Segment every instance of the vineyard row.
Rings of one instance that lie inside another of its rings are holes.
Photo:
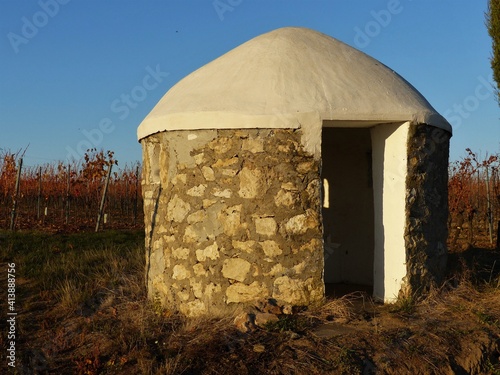
[[[107,174],[117,162],[112,151],[103,152],[92,149],[87,152],[81,165],[74,163],[70,165],[59,163],[19,169],[20,155],[7,152],[0,156],[0,228],[8,228],[13,225],[18,229],[87,230],[94,227],[99,218],[104,228],[138,228],[143,226],[143,214],[140,178],[141,169],[139,164],[118,169],[110,174],[105,200],[103,196]],[[450,163],[448,191],[450,213],[448,223],[451,243],[453,247],[459,242],[474,243],[476,239],[481,238],[492,244],[496,241],[500,214],[500,166],[498,154],[482,158],[467,148],[465,157],[458,161]],[[20,178],[18,187],[15,186],[18,173]],[[103,203],[103,212],[99,212]]]

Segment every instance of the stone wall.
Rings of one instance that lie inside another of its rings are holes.
[[[406,215],[407,219],[405,235],[407,274],[399,297],[424,293],[434,284],[439,285],[443,280],[446,270],[447,248],[446,250],[448,206],[448,192],[447,188],[448,176],[449,133],[441,129],[426,125],[410,126],[410,133],[408,139],[408,166],[406,200]]]
[[[257,299],[271,297],[292,305],[309,305],[317,303],[324,298],[323,270],[324,266],[321,220],[319,162],[302,147],[300,130],[273,129],[250,129],[246,130],[222,130],[176,131],[158,133],[143,139],[143,188],[146,231],[147,270],[146,277],[149,297],[158,300],[166,307],[189,316],[222,313],[239,304],[250,303]]]

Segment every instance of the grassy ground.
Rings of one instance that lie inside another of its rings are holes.
[[[211,320],[186,320],[146,300],[144,285],[144,253],[142,232],[110,232],[95,234],[0,233],[0,270],[1,296],[0,313],[1,373],[6,369],[19,374],[311,374],[500,374],[499,356],[500,338],[500,253],[486,249],[471,249],[450,254],[450,280],[423,300],[402,300],[394,305],[379,305],[363,294],[357,293],[328,301],[320,308],[280,317],[280,321],[251,333],[243,334],[236,330],[230,317]],[[7,293],[7,263],[15,263],[16,275],[16,369],[7,368]]]

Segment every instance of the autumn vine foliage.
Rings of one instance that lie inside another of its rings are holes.
[[[451,246],[455,247],[460,237],[469,245],[474,245],[475,240],[480,234],[483,239],[489,236],[490,226],[497,227],[497,222],[500,218],[500,194],[499,171],[499,159],[498,155],[487,156],[482,159],[470,149],[466,149],[467,156],[462,159],[451,164],[449,170],[449,183],[448,187],[449,205],[449,225],[451,241]]]
[[[4,152],[0,159],[0,163],[2,167],[0,170],[1,192],[3,201],[12,195],[13,189],[17,167],[16,166],[16,154],[9,152]]]
[[[108,150],[105,154],[104,150],[98,151],[94,148],[87,151],[84,156],[84,164],[81,173],[83,179],[90,181],[95,181],[99,180],[105,176],[107,172],[107,167],[114,165],[118,165],[118,161],[114,159],[114,152]]]
[[[104,212],[107,218],[104,228],[126,228],[143,226],[143,214],[139,163],[119,168],[113,152],[94,149],[89,149],[85,155],[81,164],[73,163],[69,165],[62,162],[22,168],[20,191],[18,202],[17,228],[26,229],[40,228],[46,230],[92,230],[95,225],[104,184],[109,168],[113,167]],[[449,218],[450,248],[460,245],[473,245],[481,240],[483,245],[488,245],[489,225],[494,225],[494,236],[496,241],[496,227],[500,217],[500,175],[499,155],[490,155],[482,158],[470,149],[466,149],[466,157],[449,165]],[[0,151],[0,228],[8,229],[20,152]]]
[[[113,152],[94,149],[88,149],[82,162],[68,164],[61,162],[28,167],[23,167],[21,175],[20,194],[18,201],[17,228],[26,229],[36,228],[54,230],[84,230],[94,228],[105,181],[109,168],[113,166],[105,207],[106,221],[104,227],[115,228],[142,227],[143,223],[142,214],[142,199],[140,189],[140,164],[119,168]],[[6,228],[11,211],[13,195],[20,154],[4,150],[0,155],[0,228]]]

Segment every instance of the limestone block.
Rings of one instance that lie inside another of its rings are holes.
[[[225,137],[220,137],[208,143],[208,147],[212,149],[215,153],[222,154],[227,152],[232,148],[233,144],[233,142],[231,138]]]
[[[309,301],[308,296],[306,292],[306,286],[304,282],[305,281],[293,279],[287,276],[277,277],[274,283],[273,293],[272,297],[278,300],[295,305],[307,305]]]
[[[243,251],[247,253],[253,253],[254,251],[256,242],[252,240],[246,241],[239,241],[233,240],[232,243],[232,245],[235,249]]]
[[[150,256],[150,273],[151,275],[164,273],[163,272],[163,270],[165,266],[165,259],[163,251],[161,249],[159,250],[153,251]]]
[[[187,175],[185,174],[176,174],[172,179],[172,183],[174,186],[180,183],[186,184],[187,179]]]
[[[283,189],[282,189],[280,190],[279,190],[274,199],[276,205],[279,206],[284,206],[289,207],[293,205],[294,203],[294,195],[289,191],[287,191]]]
[[[204,209],[207,209],[208,208],[217,202],[216,200],[210,199],[203,199],[202,204]]]
[[[254,277],[258,277],[261,273],[260,268],[255,264],[253,264],[253,271],[252,276]]]
[[[243,198],[254,198],[261,194],[263,189],[264,182],[262,176],[262,172],[258,169],[251,169],[244,167],[238,175],[240,180],[240,188],[238,192],[239,196]]]
[[[290,145],[283,145],[282,144],[278,145],[278,148],[277,148],[280,153],[289,154],[291,150]]]
[[[175,242],[176,238],[174,235],[169,235],[171,236],[164,236],[164,241],[167,243],[171,243]]]
[[[183,241],[186,243],[194,243],[198,242],[199,235],[198,234],[198,233],[194,227],[195,226],[190,226],[186,227],[183,238]]]
[[[282,184],[281,183],[281,188],[288,191],[298,191],[298,189],[295,184],[294,184],[291,182],[287,182]]]
[[[225,278],[232,279],[242,282],[246,279],[252,265],[247,261],[243,259],[237,258],[232,258],[230,259],[226,259],[223,263],[222,270],[222,274]]]
[[[267,257],[272,257],[282,254],[282,250],[276,242],[271,240],[266,240],[268,241],[259,242],[259,244]]]
[[[176,293],[179,298],[181,301],[185,301],[189,300],[190,294],[190,292],[186,290],[181,290],[183,291],[179,291]]]
[[[321,240],[316,238],[313,238],[307,243],[301,246],[299,250],[302,252],[303,251],[308,251],[312,253],[317,252],[323,252],[323,245]]]
[[[226,291],[226,303],[242,303],[247,302],[254,301],[260,298],[264,298],[268,296],[268,291],[266,287],[255,281],[249,285],[238,282],[229,286]]]
[[[221,223],[223,228],[224,233],[229,236],[234,236],[241,227],[241,223],[240,219],[241,215],[242,205],[239,205],[231,206],[226,209],[221,211],[218,215],[218,219]]]
[[[218,259],[219,257],[219,249],[216,241],[212,245],[208,246],[202,250],[196,250],[196,257],[198,261],[202,262],[206,260],[208,258],[214,260]]]
[[[167,218],[172,221],[178,222],[182,222],[185,218],[191,208],[190,204],[186,202],[179,198],[176,193],[173,198],[169,202],[167,206]]]
[[[285,225],[285,230],[287,234],[292,235],[298,235],[305,234],[309,228],[310,229],[319,228],[319,221],[316,213],[312,209],[308,209],[305,214],[300,214],[293,217],[289,219]]]
[[[198,299],[195,300],[187,303],[181,303],[179,307],[180,311],[185,315],[189,317],[197,317],[206,314],[207,310],[204,302]]]
[[[187,194],[194,197],[200,197],[204,195],[207,185],[205,184],[199,184],[201,185],[195,186],[193,187],[188,190],[187,190],[186,194]]]
[[[214,170],[211,168],[207,166],[203,166],[202,169],[202,173],[206,181],[215,181],[215,177]]]
[[[218,180],[218,184],[221,186],[229,186],[233,184],[234,182],[234,177],[229,177],[227,178],[222,178]]]
[[[222,290],[221,285],[217,284],[211,283],[205,287],[204,296],[205,299],[210,300],[212,299],[214,294],[222,292],[220,291]]]
[[[212,191],[212,195],[223,198],[230,198],[232,195],[232,191],[229,189],[225,189],[223,190],[219,188],[214,188]]]
[[[289,304],[287,304],[283,306],[282,310],[283,314],[288,315],[292,315],[293,313],[293,306]]]
[[[171,266],[171,258],[172,257],[168,256],[166,257],[165,258],[165,268],[169,269]],[[162,270],[161,272],[163,272]],[[165,250],[164,251],[165,253]]]
[[[252,153],[259,153],[264,151],[263,144],[262,140],[256,139],[244,139],[242,145],[242,149],[245,151],[249,151]]]
[[[244,312],[235,317],[235,318],[233,322],[237,329],[241,332],[245,333],[250,332],[256,328],[255,324],[254,323],[255,319],[255,315]]]
[[[222,168],[234,165],[238,163],[238,158],[234,157],[233,158],[225,159],[219,159],[211,166],[214,168]]]
[[[248,131],[244,130],[234,130],[234,136],[243,139],[245,139],[249,137]]]
[[[178,264],[173,267],[173,274],[172,278],[176,280],[183,280],[190,277],[191,275],[191,273],[184,265]]]
[[[306,267],[306,262],[304,261],[294,266],[293,268],[296,274],[301,274],[304,270]]]
[[[155,291],[159,294],[161,299],[167,300],[171,300],[173,299],[173,295],[171,290],[165,282],[161,276],[156,276],[152,282],[152,285],[153,291]],[[151,290],[148,291],[151,292]]]
[[[163,248],[163,240],[164,239],[160,238],[159,239],[154,241],[153,245],[153,249],[155,250],[159,250],[159,249]]]
[[[323,300],[325,293],[324,283],[312,277],[311,277],[307,279],[305,283],[306,287],[309,292],[309,303],[319,302]]]
[[[202,283],[194,281],[192,278],[190,281],[191,288],[195,297],[196,298],[201,299],[203,296],[203,288],[204,290]]]
[[[255,324],[260,327],[264,327],[268,324],[278,322],[279,320],[278,316],[274,314],[265,312],[257,312],[255,315]]]
[[[307,192],[309,196],[309,199],[313,201],[319,201],[320,193],[320,187],[321,185],[319,179],[315,179],[309,183],[306,189]]]
[[[285,230],[287,234],[302,234],[306,233],[307,229],[306,224],[307,219],[305,214],[301,214],[293,217],[288,220],[285,225]]]
[[[188,258],[190,251],[190,249],[188,248],[177,248],[172,250],[172,256],[177,259],[181,259],[185,260]]]
[[[281,264],[278,263],[273,266],[269,272],[264,274],[264,276],[275,276],[283,273],[285,269],[284,268]]]
[[[254,306],[259,312],[264,313],[268,313],[276,315],[281,315],[282,313],[282,304],[275,300],[271,298],[267,299],[263,299],[256,302]]]
[[[205,210],[200,210],[190,214],[187,218],[187,222],[190,224],[201,222],[206,219],[207,215]]]
[[[277,224],[274,218],[270,217],[256,217],[255,220],[256,231],[258,235],[259,234],[267,236],[273,236],[277,231]]]
[[[204,162],[204,153],[202,153],[204,152],[200,153],[196,155],[194,155],[194,159],[196,164],[198,165]]]
[[[305,174],[314,169],[315,161],[313,160],[310,161],[304,162],[299,163],[296,168],[297,171],[302,174]]]
[[[223,176],[233,177],[237,174],[238,170],[236,169],[222,169],[221,173],[222,173]]]
[[[198,263],[193,266],[193,268],[194,274],[197,276],[205,276],[208,274],[204,267],[201,263]]]

